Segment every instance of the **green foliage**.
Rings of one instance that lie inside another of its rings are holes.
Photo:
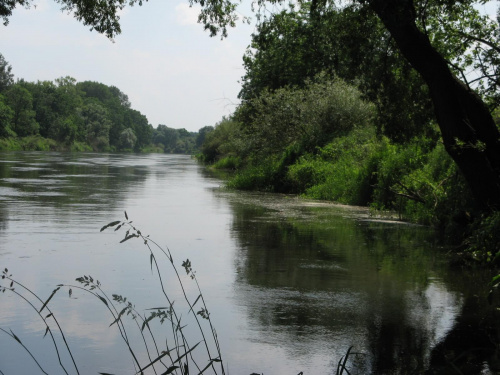
[[[86,134],[86,140],[95,150],[102,151],[109,148],[109,131],[111,127],[111,123],[108,118],[108,113],[105,107],[100,104],[96,101],[89,101],[81,110],[80,115],[83,121]]]
[[[77,83],[75,79],[70,77],[61,77],[54,82],[46,81],[40,81],[33,83],[21,80],[9,87],[4,96],[0,96],[0,137],[24,136],[37,135],[54,140],[61,144],[57,149],[91,149],[95,151],[129,150],[138,151],[151,144],[152,128],[146,117],[139,112],[130,108],[130,103],[127,96],[114,86],[107,86],[100,83],[88,81]],[[90,146],[74,146],[75,142],[88,144]]]
[[[496,211],[489,215],[481,217],[480,219],[475,222],[472,228],[472,233],[467,240],[468,249],[475,260],[484,263],[489,263],[498,266],[500,261],[500,212]]]
[[[197,158],[201,161],[208,164],[212,164],[221,158],[228,156],[238,156],[243,157],[245,154],[245,147],[246,147],[240,124],[232,118],[223,118],[212,130],[208,129],[204,131],[204,140],[200,148],[200,154]]]
[[[8,135],[9,133],[10,125],[13,118],[14,114],[13,110],[10,108],[6,102],[6,98],[2,95],[0,93],[0,137],[4,137]]]
[[[212,166],[213,168],[218,169],[223,169],[236,170],[240,168],[242,162],[240,158],[233,156],[230,155],[222,158],[215,162]]]
[[[275,191],[274,187],[271,183],[276,175],[276,163],[273,163],[270,159],[262,164],[250,166],[240,171],[226,183],[228,188],[244,190]]]
[[[267,90],[272,92],[286,86],[304,87],[307,80],[322,72],[338,77],[357,86],[365,98],[376,104],[377,112],[377,125],[379,132],[398,142],[404,142],[418,135],[424,134],[435,137],[433,129],[427,126],[434,116],[427,89],[418,75],[398,52],[396,45],[379,20],[367,9],[356,4],[352,4],[342,7],[336,7],[331,3],[317,3],[311,2],[294,7],[271,16],[258,25],[257,30],[252,36],[252,42],[244,57],[245,74],[242,78],[242,89],[239,96],[246,101],[257,97]]]
[[[34,135],[38,133],[39,125],[36,121],[35,116],[35,111],[33,111],[33,99],[31,93],[25,88],[20,85],[22,84],[14,84],[5,93],[7,103],[12,110],[12,117],[10,127],[17,135],[22,136]]]
[[[7,62],[2,54],[0,54],[0,93],[4,92],[8,87],[14,83],[14,76],[12,72],[12,66]]]
[[[166,153],[187,154],[193,154],[195,150],[196,141],[199,136],[199,133],[189,132],[185,129],[176,129],[168,127],[165,125],[160,124],[157,128],[152,130],[152,142],[159,147]]]
[[[300,144],[304,149],[311,150],[318,146],[322,146],[332,139],[346,134],[356,128],[366,127],[371,122],[374,112],[373,105],[361,99],[361,94],[356,88],[338,79],[328,80],[326,76],[320,75],[313,81],[308,81],[304,89],[284,88],[272,92],[267,91],[257,98],[249,101],[243,105],[235,117],[244,123],[245,140],[250,146],[253,153],[262,157],[266,157],[272,154],[283,152],[288,146],[294,143]]]
[[[289,168],[288,178],[301,185],[301,190],[309,197],[317,199],[337,201],[346,204],[365,205],[371,202],[373,189],[374,178],[377,166],[377,152],[382,147],[375,137],[373,129],[366,129],[353,132],[347,136],[337,138],[324,147],[318,150],[317,154],[313,156],[304,156],[295,164]]]
[[[121,134],[120,135],[120,149],[127,150],[133,150],[135,145],[137,141],[137,136],[136,138],[134,131],[130,128],[126,128],[128,129],[123,130]]]

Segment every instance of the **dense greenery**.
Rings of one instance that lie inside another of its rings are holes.
[[[240,95],[242,103],[231,118],[225,118],[207,134],[201,148],[200,159],[216,167],[236,170],[228,185],[235,188],[302,194],[307,197],[395,210],[404,218],[454,231],[485,216],[483,203],[476,199],[463,170],[444,139],[434,96],[427,83],[403,55],[394,37],[371,8],[354,3],[340,8],[331,3],[312,1],[293,6],[263,19],[258,26],[243,60],[245,68]],[[419,28],[426,32],[436,50],[449,61],[452,70],[464,78],[465,83],[478,92],[498,125],[498,58],[498,22],[481,15],[467,1],[453,7],[436,0],[424,3],[415,2]],[[491,254],[483,258],[493,259],[500,249],[500,240],[486,251],[485,233],[481,238],[476,231],[470,242],[474,241],[474,248]],[[473,143],[454,141],[462,149],[486,150],[487,146],[479,139]],[[473,228],[497,228],[498,219],[484,219],[475,221]],[[465,72],[475,71],[473,79],[465,77]]]
[[[90,81],[78,82],[69,76],[51,81],[28,82],[22,79],[15,82],[11,72],[12,68],[0,54],[0,150],[62,150],[85,151],[148,151],[191,154],[195,152],[198,133],[180,129],[175,129],[160,125],[155,129],[149,124],[148,118],[138,111],[132,109],[128,97],[116,87]]]

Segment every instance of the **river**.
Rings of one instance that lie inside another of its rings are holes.
[[[0,267],[46,301],[58,284],[78,284],[74,279],[87,274],[99,281],[105,293],[125,295],[140,313],[150,314],[149,308],[166,306],[144,241],[133,238],[120,244],[126,229],[100,231],[102,226],[116,220],[125,220],[124,211],[142,233],[170,250],[192,303],[199,293],[181,265],[187,258],[192,263],[220,343],[226,374],[334,374],[342,357],[353,347],[347,363],[352,374],[397,374],[442,373],[457,366],[465,373],[492,374],[496,365],[484,318],[488,312],[486,284],[490,275],[449,266],[449,260],[432,229],[374,217],[367,208],[342,206],[281,195],[228,191],[222,187],[223,182],[187,156],[15,152],[0,154]],[[80,373],[134,374],[134,363],[110,314],[101,301],[74,287],[63,287],[48,304],[59,319]],[[6,289],[0,299],[0,374],[30,374],[43,373],[25,349],[7,333],[12,333],[28,348],[48,374],[64,374],[48,336],[44,338],[45,327],[35,311],[16,294]],[[133,323],[128,330],[141,364],[148,362]],[[176,285],[176,277],[168,267],[160,271],[166,286]],[[181,311],[188,325],[188,336],[197,336],[187,310]],[[182,310],[182,294],[178,289],[168,293]],[[69,373],[76,373],[63,349],[62,362]]]

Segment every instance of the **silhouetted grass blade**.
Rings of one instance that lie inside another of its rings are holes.
[[[101,232],[110,227],[116,226],[116,225],[120,224],[121,221],[114,221],[108,224],[103,226],[100,231]]]
[[[22,344],[21,340],[14,334],[12,330],[10,330],[12,337],[21,344]]]
[[[119,242],[122,243],[129,240],[129,239],[139,237],[139,235],[137,234],[133,234],[129,235],[125,235],[127,236]]]
[[[174,363],[180,362],[182,359],[183,358],[193,351],[200,343],[202,341],[200,341],[191,348],[186,352],[175,360]]]
[[[117,318],[109,325],[110,327],[114,324],[118,322],[123,314],[127,311],[128,307],[126,307],[122,309],[119,314]]]
[[[49,297],[45,302],[42,307],[39,311],[39,313],[41,313],[45,307],[46,307],[48,303],[59,289],[61,288],[59,287],[57,287],[52,293]]]
[[[191,312],[194,308],[194,307],[198,301],[202,296],[201,294],[200,294],[192,305],[188,313]]]
[[[166,375],[171,373],[176,369],[180,367],[178,366],[171,366],[167,369],[168,370],[161,374],[162,375]]]
[[[164,352],[154,360],[144,367],[137,372],[135,373],[137,374],[141,373],[146,369],[153,365],[155,363],[159,361],[164,357],[170,353],[170,351],[165,351],[167,352]]]

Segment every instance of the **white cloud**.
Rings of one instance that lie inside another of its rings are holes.
[[[190,6],[185,3],[180,3],[175,7],[176,15],[176,19],[178,24],[183,25],[196,25],[198,21],[198,16],[200,12],[201,8],[198,6]]]

